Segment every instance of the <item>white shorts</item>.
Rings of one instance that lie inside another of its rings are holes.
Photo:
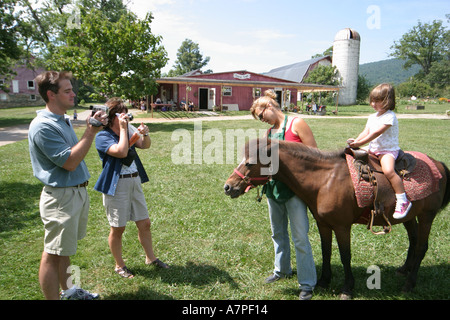
[[[378,151],[374,152],[370,151],[370,153],[374,154],[379,157],[382,155],[388,155],[394,158],[394,160],[396,160],[399,154],[399,151],[397,150],[395,151]]]
[[[147,206],[144,194],[142,189],[140,176],[132,178],[120,178],[118,182],[114,196],[103,194],[103,204],[106,210],[106,214],[111,227],[125,227],[128,221],[140,221],[149,218]]]

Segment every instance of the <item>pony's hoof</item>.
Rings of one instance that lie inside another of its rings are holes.
[[[316,284],[316,288],[324,289],[328,289],[329,287],[329,283],[330,283],[329,281],[319,280]]]
[[[341,293],[339,297],[341,301],[342,300],[352,300],[353,298],[351,293],[347,293],[343,292],[344,293]]]
[[[411,292],[413,290],[414,286],[414,284],[413,286],[410,282],[406,282],[402,289],[402,292],[406,294]]]

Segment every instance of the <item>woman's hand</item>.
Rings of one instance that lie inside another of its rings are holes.
[[[137,128],[139,132],[145,136],[148,135],[149,131],[149,130],[148,126],[142,123],[141,124],[138,128]]]
[[[149,130],[148,126],[142,123],[141,124],[137,129],[143,136],[142,135],[142,139],[139,139],[136,143],[136,147],[143,149],[147,149],[150,148],[151,144],[151,140],[149,135]]]
[[[126,114],[124,113],[120,113],[122,114],[118,115],[119,122],[119,126],[121,130],[125,129],[126,131],[128,128],[128,118]]]

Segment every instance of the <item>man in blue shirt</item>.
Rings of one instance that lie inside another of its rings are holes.
[[[71,83],[72,73],[48,71],[39,75],[36,80],[40,94],[46,103],[46,108],[37,112],[37,117],[31,122],[29,130],[29,147],[34,176],[44,184],[40,200],[40,214],[45,227],[44,248],[40,265],[39,276],[40,285],[46,299],[60,299],[59,286],[63,290],[60,298],[90,300],[98,297],[97,293],[93,294],[76,286],[68,289],[68,280],[71,275],[70,270],[70,256],[76,253],[77,241],[85,236],[89,206],[89,199],[86,189],[90,175],[83,159],[89,150],[97,132],[101,130],[101,126],[97,127],[90,124],[88,116],[86,131],[79,142],[67,115],[66,111],[74,106],[75,96]],[[98,111],[93,118],[105,125],[108,120]]]

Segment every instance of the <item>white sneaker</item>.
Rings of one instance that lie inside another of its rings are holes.
[[[88,291],[75,286],[67,290],[61,292],[60,297],[61,300],[93,300],[99,298],[99,294],[97,293],[91,293]]]
[[[408,199],[406,202],[401,203],[397,202],[395,210],[393,217],[396,219],[400,219],[405,218],[411,208],[412,204]]]

